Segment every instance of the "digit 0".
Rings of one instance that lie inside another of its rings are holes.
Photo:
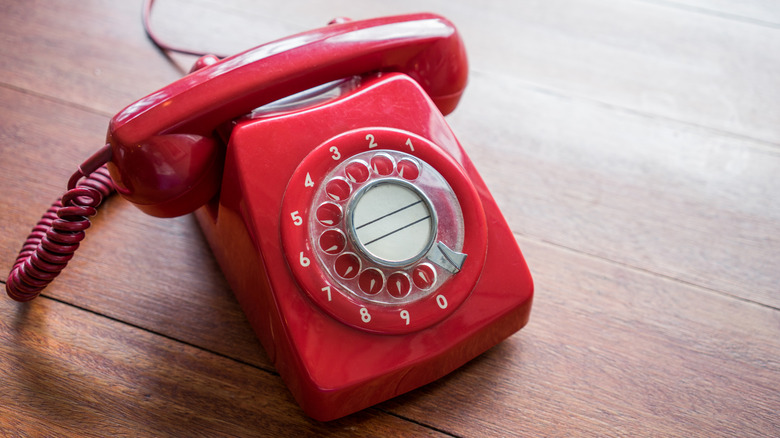
[[[448,305],[447,298],[442,295],[437,295],[436,299],[438,306],[442,309],[446,309]]]

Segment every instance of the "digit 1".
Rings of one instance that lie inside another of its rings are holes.
[[[410,147],[411,151],[414,152],[414,147],[410,138],[408,138],[405,144]]]

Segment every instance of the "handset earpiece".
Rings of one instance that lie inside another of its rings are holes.
[[[216,194],[219,187],[222,156],[213,131],[223,123],[238,118],[256,108],[279,99],[340,78],[382,72],[402,72],[414,78],[444,114],[451,112],[457,104],[466,85],[468,69],[464,46],[453,24],[442,17],[431,14],[409,15],[339,23],[272,42],[217,62],[213,59],[183,78],[125,108],[111,120],[107,138],[113,152],[109,168],[119,193],[147,213],[162,217],[173,217],[194,211]]]
[[[222,155],[215,139],[211,137],[193,134],[163,134],[150,137],[130,147],[113,147],[112,158],[108,165],[118,193],[124,196],[147,214],[160,217],[174,217],[189,213],[206,202],[218,192],[222,171]]]

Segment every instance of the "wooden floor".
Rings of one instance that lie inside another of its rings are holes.
[[[501,206],[535,277],[536,294],[529,326],[442,380],[330,424],[311,421],[300,411],[251,331],[192,216],[169,220],[150,218],[119,197],[107,202],[71,266],[40,298],[26,305],[0,298],[0,429],[11,436],[309,436],[780,436],[780,382],[780,3],[768,0],[429,1],[295,2],[158,0],[154,24],[165,40],[191,48],[227,54],[323,24],[338,15],[359,18],[426,10],[446,15],[459,27],[468,48],[471,72],[466,95],[448,120]],[[0,8],[0,280],[4,281],[24,238],[80,162],[103,144],[108,119],[124,106],[178,78],[194,59],[162,56],[145,37],[141,23],[141,2],[107,0],[44,2],[2,0]]]

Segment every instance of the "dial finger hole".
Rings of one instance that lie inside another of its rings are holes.
[[[316,217],[320,223],[326,226],[333,226],[337,225],[340,221],[342,216],[342,212],[341,208],[337,205],[332,203],[324,203],[319,206],[316,212]]]
[[[380,292],[384,284],[383,274],[378,269],[370,268],[362,272],[359,277],[358,282],[360,289],[367,294],[374,295]]]
[[[355,161],[349,164],[348,164],[345,170],[345,173],[348,179],[354,183],[360,183],[365,182],[368,178],[370,174],[368,167],[365,162],[359,161]]]
[[[360,269],[360,261],[355,254],[345,253],[337,258],[334,265],[334,269],[339,276],[345,279],[350,279],[355,277],[358,273]]]
[[[325,253],[333,255],[337,254],[344,250],[346,243],[346,239],[344,235],[341,231],[334,229],[324,231],[319,240],[320,247]]]
[[[408,295],[411,289],[411,282],[408,276],[404,273],[400,272],[392,273],[388,278],[387,283],[387,289],[390,295],[396,298],[402,298]]]
[[[378,154],[371,159],[371,168],[373,172],[381,176],[385,176],[390,175],[393,171],[394,167],[394,163],[391,157],[383,154]]]
[[[399,161],[397,166],[399,175],[403,178],[407,180],[414,180],[418,178],[420,173],[419,167],[416,163],[411,160],[407,159],[403,159]]]
[[[435,283],[436,279],[436,275],[433,267],[427,264],[421,264],[414,269],[412,274],[414,285],[421,289],[428,289]]]
[[[335,178],[327,183],[325,191],[328,196],[332,199],[336,201],[340,201],[344,200],[348,198],[351,192],[351,188],[349,184],[346,180],[339,178]]]

